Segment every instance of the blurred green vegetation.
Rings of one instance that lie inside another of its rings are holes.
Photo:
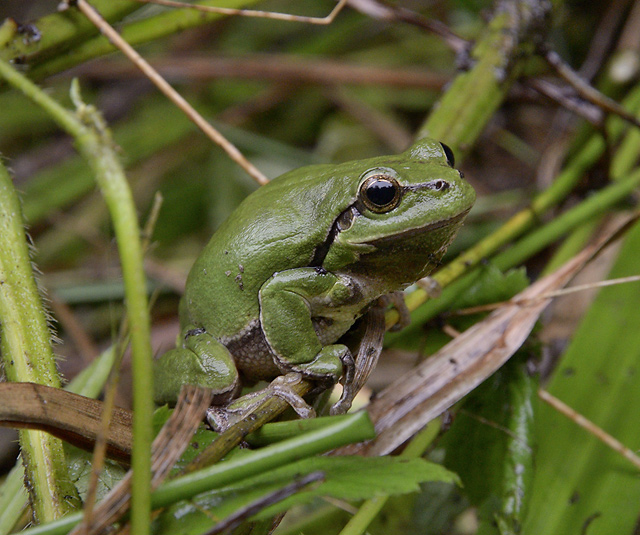
[[[552,330],[543,325],[510,364],[461,403],[451,430],[438,439],[428,455],[460,475],[464,485],[426,484],[422,493],[390,501],[369,533],[633,534],[638,532],[640,487],[635,469],[572,423],[545,406],[540,410],[535,394],[539,376],[552,392],[636,450],[640,444],[634,425],[639,417],[640,345],[637,312],[637,285],[604,290],[592,306],[577,299],[551,317]],[[314,162],[336,162],[401,151],[421,129],[433,130],[434,105],[461,72],[470,74],[465,86],[484,87],[473,70],[475,60],[417,24],[397,20],[379,20],[347,7],[329,27],[242,17],[206,16],[132,2],[93,2],[198,111],[211,121],[268,177]],[[618,119],[593,125],[531,88],[528,77],[567,87],[537,55],[519,66],[506,95],[496,94],[486,116],[469,125],[463,111],[476,104],[462,101],[460,113],[439,120],[446,138],[457,125],[478,130],[472,142],[451,143],[480,198],[449,254],[448,259],[489,236],[570,168],[575,170],[573,181],[548,212],[532,219],[530,239],[514,236],[499,256],[415,313],[412,328],[388,339],[389,350],[380,363],[386,371],[425,357],[447,338],[436,328],[444,322],[461,329],[472,321],[447,315],[454,308],[508,299],[530,279],[575,254],[588,238],[623,213],[637,210],[637,190],[565,224],[561,214],[579,207],[611,181],[631,177],[640,153],[638,134]],[[0,17],[15,19],[0,28],[0,58],[8,59],[66,106],[71,78],[78,77],[85,100],[96,105],[107,119],[129,177],[141,219],[145,222],[157,191],[163,202],[147,257],[150,292],[154,292],[154,348],[162,352],[175,338],[178,298],[189,267],[216,228],[256,184],[211,143],[120,54],[108,53],[108,43],[75,14],[53,13],[51,2],[2,2]],[[62,344],[54,348],[69,379],[86,365],[88,353],[111,343],[121,317],[123,292],[113,231],[90,169],[48,116],[23,96],[0,83],[0,152],[20,193],[41,281],[50,296]],[[539,38],[608,95],[637,112],[639,48],[636,1],[553,1],[551,16],[527,44]],[[472,42],[484,36],[494,6],[514,3],[488,0],[401,0],[393,4],[445,24],[455,34]],[[319,503],[312,509],[293,513],[277,533],[338,533],[344,524],[335,509]],[[335,2],[245,1],[208,3],[322,16],[330,11]],[[636,227],[625,243],[611,275],[637,274],[640,253]],[[381,389],[390,376],[385,372],[373,377],[373,388]],[[119,403],[126,404],[129,396],[125,379]],[[592,276],[597,280],[608,276],[607,266]]]

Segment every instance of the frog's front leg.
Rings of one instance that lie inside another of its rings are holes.
[[[296,371],[308,378],[324,383],[327,387],[336,383],[344,375],[344,386],[343,397],[351,395],[355,367],[353,358],[348,348],[342,344],[323,345],[319,336],[335,340],[355,321],[353,310],[347,305],[359,303],[360,299],[360,290],[350,279],[333,274],[322,268],[298,268],[276,273],[260,289],[260,320],[265,337],[273,353],[277,365],[283,372]],[[317,333],[313,320],[314,315],[325,319],[324,333]],[[331,337],[332,330],[337,334]]]
[[[240,389],[238,372],[232,356],[226,347],[203,329],[189,326],[183,330],[182,347],[171,350],[164,354],[156,363],[154,370],[154,398],[156,403],[161,404],[168,403],[172,405],[176,403],[182,384],[190,384],[212,389],[214,393],[214,403],[219,404],[228,402],[236,396]]]

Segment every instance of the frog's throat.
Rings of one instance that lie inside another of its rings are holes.
[[[440,220],[430,224],[408,229],[402,232],[397,232],[392,235],[373,239],[365,242],[361,242],[362,246],[368,244],[373,245],[380,244],[400,238],[407,237],[435,230],[447,226],[455,225],[465,218],[471,208],[471,207],[449,218]],[[333,243],[340,232],[340,221],[346,212],[356,212],[352,217],[358,217],[359,213],[356,207],[352,205],[338,216],[332,225],[326,239],[315,249],[311,262],[309,264],[310,267],[321,267]]]

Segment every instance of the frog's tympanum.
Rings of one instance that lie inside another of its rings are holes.
[[[475,200],[475,192],[454,165],[451,149],[431,139],[421,139],[404,153],[335,165],[316,165],[297,169],[278,177],[246,198],[214,235],[192,268],[180,307],[181,329],[178,348],[164,354],[156,365],[156,402],[175,402],[182,384],[194,384],[214,389],[217,404],[226,404],[238,396],[242,385],[293,373],[328,386],[343,378],[346,388],[353,375],[354,359],[340,339],[381,296],[401,290],[430,273],[439,262]]]

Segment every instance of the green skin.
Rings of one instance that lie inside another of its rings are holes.
[[[182,384],[194,384],[214,389],[216,404],[225,404],[237,397],[243,385],[293,372],[330,386],[354,365],[348,349],[339,340],[379,297],[404,288],[430,273],[438,264],[476,198],[473,189],[453,166],[441,143],[424,138],[400,155],[379,157],[336,165],[316,165],[294,170],[275,179],[246,198],[218,230],[191,269],[180,308],[181,330],[180,347],[163,355],[156,366],[155,383],[157,403],[175,403]],[[392,202],[382,206],[388,198],[368,195],[371,180],[399,193]]]

